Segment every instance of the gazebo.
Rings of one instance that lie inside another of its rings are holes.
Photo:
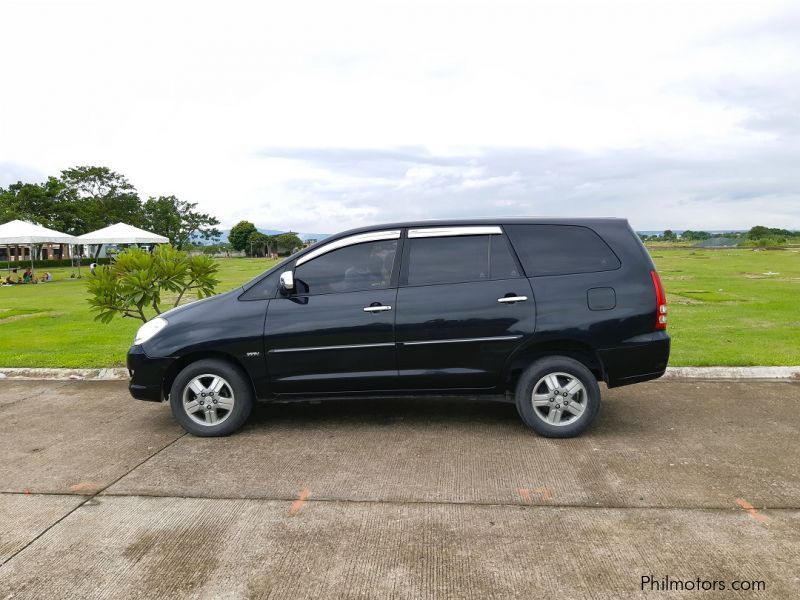
[[[14,220],[0,225],[0,245],[5,245],[9,271],[11,267],[8,249],[11,246],[30,246],[31,269],[33,269],[34,251],[34,245],[50,243],[61,244],[76,244],[76,237],[50,229],[34,223],[20,220]]]
[[[159,244],[168,243],[169,239],[163,236],[120,222],[92,232],[76,237],[74,243],[78,244],[93,245],[101,246],[107,244]]]

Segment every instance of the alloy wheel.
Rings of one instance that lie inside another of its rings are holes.
[[[562,372],[553,372],[542,377],[533,388],[531,400],[534,413],[537,417],[549,425],[560,426],[565,426],[575,422],[582,416],[587,407],[587,391],[579,379],[573,375]]]
[[[219,375],[211,374],[201,374],[190,380],[184,388],[182,399],[183,409],[192,420],[200,425],[209,426],[217,425],[228,419],[232,413],[235,402],[234,392],[229,382]]]

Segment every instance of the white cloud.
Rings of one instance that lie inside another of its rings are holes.
[[[0,185],[80,164],[104,164],[127,175],[144,195],[175,194],[219,215],[228,226],[245,217],[265,227],[325,231],[396,218],[525,212],[626,215],[639,227],[745,227],[760,219],[800,228],[800,205],[794,164],[799,136],[800,15],[787,2],[503,2],[499,1],[227,2],[4,1],[0,6],[4,92],[0,97]],[[646,208],[650,197],[659,199],[658,211]]]

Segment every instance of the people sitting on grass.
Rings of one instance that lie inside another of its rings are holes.
[[[51,272],[47,271],[37,277],[30,268],[26,269],[21,278],[18,277],[16,268],[4,278],[0,276],[0,285],[6,286],[27,283],[31,283],[35,284],[40,283],[53,282],[53,277]]]

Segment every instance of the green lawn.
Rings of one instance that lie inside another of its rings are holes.
[[[94,321],[95,312],[90,312],[85,287],[85,280],[70,279],[70,268],[49,269],[55,280],[46,284],[7,286],[0,287],[0,367],[93,367],[124,366],[126,352],[141,321],[128,318],[115,318],[109,325]],[[277,262],[267,259],[229,258],[219,260],[221,268],[218,277],[221,281],[218,291],[226,291],[242,285]],[[82,268],[82,273],[88,276],[88,269]]]
[[[800,365],[800,253],[797,249],[779,250],[723,249],[716,250],[651,248],[650,252],[658,268],[667,292],[669,307],[669,331],[673,339],[671,365]]]
[[[751,250],[711,250],[651,248],[669,297],[669,332],[674,337],[671,365],[800,365],[800,253],[796,250],[755,251]],[[69,279],[70,269],[53,269],[54,281],[48,284],[0,287],[0,367],[99,367],[124,365],[125,354],[140,322],[129,319],[116,319],[108,326],[94,321],[86,300],[85,281]],[[222,259],[219,292],[234,288],[267,269],[274,262],[263,259],[233,259]]]

